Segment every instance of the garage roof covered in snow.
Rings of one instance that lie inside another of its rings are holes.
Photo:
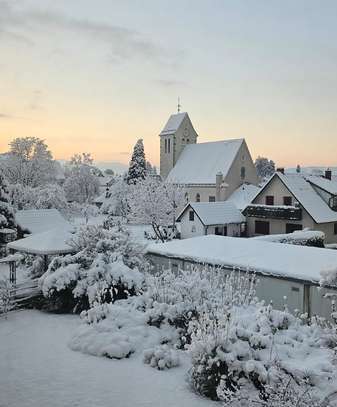
[[[220,171],[226,177],[233,163],[240,148],[245,139],[233,139],[221,141],[186,145],[179,157],[177,162],[170,172],[167,178],[168,182],[183,184],[216,184],[216,176]]]
[[[333,250],[269,242],[250,239],[227,237],[212,235],[203,236],[181,240],[175,240],[170,242],[150,245],[147,249],[147,255],[152,254],[172,258],[230,268],[238,268],[257,272],[263,274],[304,281],[319,282],[321,277],[321,272],[335,271],[337,267],[337,251]]]
[[[246,220],[239,210],[237,209],[233,203],[226,201],[222,201],[220,202],[204,202],[190,203],[186,205],[186,206],[177,219],[178,222],[190,207],[192,208],[201,221],[205,226],[216,225],[222,225],[244,223]]]
[[[24,231],[34,234],[43,232],[51,229],[60,228],[65,228],[69,229],[71,226],[69,222],[64,218],[58,210],[54,209],[35,209],[31,210],[21,210],[17,211],[15,215],[15,219],[19,227]]]

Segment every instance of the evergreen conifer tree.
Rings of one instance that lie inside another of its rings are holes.
[[[144,180],[147,172],[146,167],[146,162],[143,143],[143,139],[139,139],[135,145],[130,163],[128,172],[127,176],[127,180],[128,184],[136,184],[140,180]]]

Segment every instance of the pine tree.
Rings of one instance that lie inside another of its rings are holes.
[[[16,224],[15,225],[14,214],[13,210],[11,207],[8,201],[8,190],[6,182],[4,177],[2,173],[0,171],[0,229],[3,228],[15,228]]]
[[[127,180],[128,184],[136,184],[137,181],[145,179],[146,175],[146,162],[143,143],[143,139],[139,139],[134,147],[133,154],[131,159],[127,176]]]

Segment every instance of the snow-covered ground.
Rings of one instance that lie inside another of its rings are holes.
[[[38,407],[42,406],[55,407],[93,407],[162,407],[187,407],[210,406],[218,404],[202,398],[191,392],[184,376],[188,368],[184,362],[180,367],[165,371],[158,371],[146,365],[137,357],[118,361],[86,355],[69,349],[68,344],[80,321],[78,316],[48,314],[37,311],[19,311],[9,313],[7,319],[0,317],[0,407]]]

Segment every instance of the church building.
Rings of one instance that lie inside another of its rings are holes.
[[[182,185],[186,188],[188,202],[213,202],[226,200],[239,188],[244,184],[258,185],[258,178],[255,166],[246,143],[244,139],[233,139],[213,142],[197,143],[197,134],[187,113],[172,114],[160,134],[160,174],[163,179],[176,184]]]

